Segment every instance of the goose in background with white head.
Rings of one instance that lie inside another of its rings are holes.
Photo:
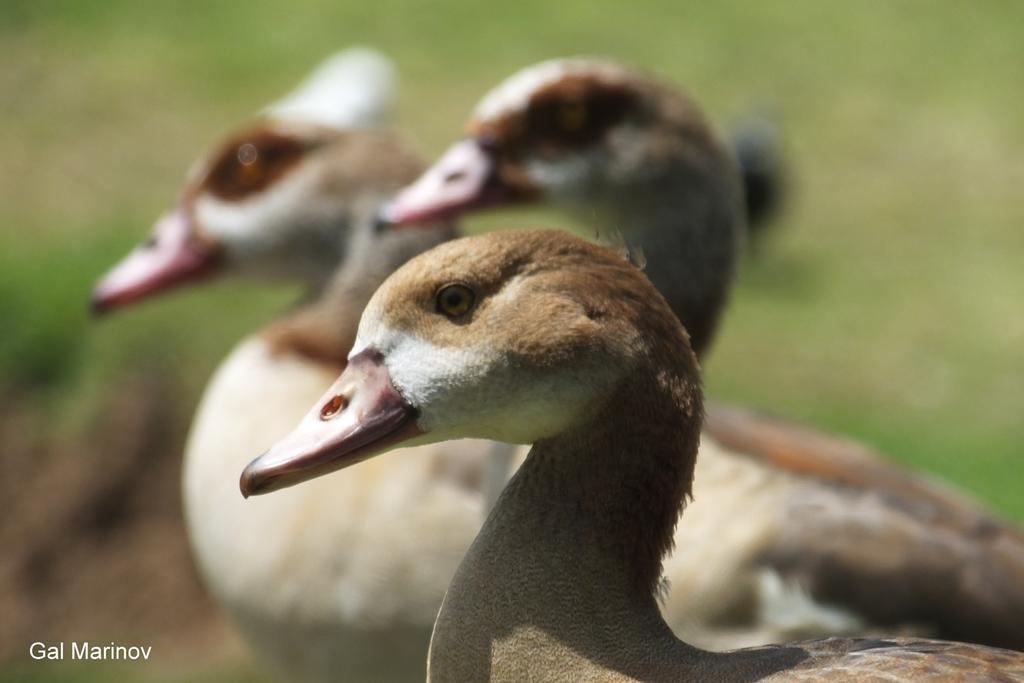
[[[204,392],[186,444],[183,491],[188,532],[200,573],[210,592],[247,639],[252,649],[288,681],[397,680],[421,679],[431,626],[450,576],[484,517],[480,470],[492,444],[459,441],[392,461],[254,506],[244,504],[237,492],[237,469],[284,434],[344,367],[361,310],[377,286],[408,258],[454,235],[452,222],[438,221],[406,234],[378,234],[373,227],[380,202],[424,169],[415,156],[381,123],[394,96],[391,63],[375,52],[356,48],[331,58],[291,95],[267,109],[257,121],[228,136],[193,167],[175,208],[158,222],[151,237],[99,282],[92,298],[95,310],[113,310],[178,286],[234,274],[302,281],[309,291],[306,303],[240,342],[220,366]]]

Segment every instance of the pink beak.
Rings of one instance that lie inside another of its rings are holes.
[[[394,388],[381,354],[368,348],[351,358],[345,370],[293,432],[247,466],[240,477],[240,489],[244,497],[266,493],[300,483],[358,463],[424,433],[416,424],[418,413]]]
[[[180,283],[209,273],[219,260],[219,252],[198,241],[194,236],[191,221],[183,209],[179,209],[162,217],[155,226],[152,237],[145,243],[137,247],[101,279],[94,289],[92,295],[92,307],[95,313],[102,313],[136,301]]]
[[[505,194],[496,176],[493,155],[483,148],[476,139],[468,138],[454,144],[436,163],[415,181],[397,194],[381,211],[381,220],[396,225],[403,225],[453,217],[468,209],[496,203],[502,200]]]

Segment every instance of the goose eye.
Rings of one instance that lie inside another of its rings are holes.
[[[299,139],[266,131],[256,131],[230,141],[221,150],[201,183],[204,189],[211,192],[220,199],[237,200],[258,192],[285,174],[302,159],[305,152],[313,146]]]
[[[453,284],[442,287],[436,295],[436,310],[451,319],[463,315],[471,309],[475,300],[475,294],[469,287],[459,284]]]
[[[588,119],[588,112],[586,104],[581,101],[571,101],[561,105],[558,110],[558,123],[561,129],[568,132],[573,132],[581,130],[587,123]]]
[[[259,182],[264,172],[265,168],[263,161],[260,157],[259,150],[254,144],[246,142],[239,146],[236,157],[238,163],[236,169],[236,175],[239,181],[243,185],[253,185]]]

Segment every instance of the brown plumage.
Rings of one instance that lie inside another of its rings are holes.
[[[264,190],[296,165],[311,146],[318,143],[315,137],[305,138],[278,132],[269,127],[258,127],[235,135],[223,143],[198,184],[223,200],[239,200]],[[325,136],[330,131],[324,129]]]
[[[698,446],[702,401],[696,360],[678,320],[640,272],[612,252],[560,232],[498,233],[450,242],[416,258],[391,277],[372,298],[361,321],[356,352],[385,370],[390,385],[417,417],[414,444],[455,437],[500,437],[534,442],[529,456],[507,487],[455,575],[436,621],[429,655],[429,681],[705,681],[806,680],[875,681],[1024,681],[1024,654],[980,646],[918,639],[833,639],[720,653],[705,652],[676,639],[658,612],[655,595],[660,559],[671,543],[676,519],[689,491]],[[385,432],[376,432],[386,445],[375,448],[366,431],[344,432],[353,424],[380,425],[372,404],[338,421],[317,419],[319,403],[295,433],[248,467],[242,481],[247,493],[273,489],[276,476],[294,483],[324,470],[301,470],[306,458],[354,462],[396,445]],[[455,317],[436,308],[437,293],[454,281],[476,293],[472,309]],[[358,402],[369,389],[357,373],[345,373],[324,398],[339,390]],[[524,396],[545,407],[543,419],[522,411]]]
[[[757,561],[800,583],[817,600],[854,609],[872,623],[897,627],[915,614],[920,627],[945,637],[1014,648],[1024,647],[1020,614],[1024,600],[1024,534],[1016,527],[985,512],[976,502],[940,483],[895,467],[861,444],[776,417],[713,404],[708,407],[706,433],[735,452],[748,454],[794,474],[800,481],[788,498],[786,516],[799,522],[783,526],[782,533],[760,548]]]

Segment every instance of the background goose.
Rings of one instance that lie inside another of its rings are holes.
[[[401,444],[423,444],[468,436],[534,444],[460,565],[438,615],[429,650],[428,681],[660,681],[679,680],[1024,681],[1024,654],[977,645],[913,639],[830,639],[722,653],[705,652],[674,637],[656,606],[662,556],[673,544],[673,529],[690,489],[699,442],[702,400],[697,361],[677,318],[642,273],[611,252],[564,233],[547,231],[494,234],[451,242],[409,261],[378,290],[364,312],[348,367],[291,434],[243,470],[240,487],[246,496],[273,491],[349,466]],[[699,550],[681,545],[681,554]]]
[[[720,647],[774,642],[794,636],[893,628],[1004,646],[1024,647],[1024,626],[1016,616],[1024,612],[1024,534],[990,515],[960,494],[889,465],[865,447],[799,425],[745,411],[711,405],[692,507],[677,532],[677,545],[706,550],[673,556],[665,562],[668,579],[686,589],[671,592],[664,609],[676,631],[704,646]],[[392,222],[448,217],[489,206],[528,202],[548,202],[610,230],[619,230],[644,256],[646,273],[687,328],[694,350],[701,356],[712,339],[733,275],[742,219],[738,177],[733,163],[694,103],[685,94],[653,77],[599,59],[566,59],[541,63],[516,73],[483,97],[472,115],[465,138],[452,146],[418,181],[401,192],[383,213]]]
[[[422,166],[390,133],[374,127],[391,97],[391,66],[378,54],[358,49],[332,58],[291,95],[269,109],[259,122],[230,136],[194,167],[176,208],[158,222],[153,236],[100,281],[93,296],[93,307],[105,311],[214,273],[301,278],[310,290],[310,301],[238,344],[211,379],[197,411],[186,447],[183,490],[189,537],[206,586],[244,634],[255,652],[266,660],[287,680],[334,680],[340,671],[348,680],[409,680],[423,677],[423,657],[436,611],[455,566],[483,519],[480,466],[491,445],[471,441],[385,462],[355,475],[255,505],[244,505],[237,491],[237,472],[252,456],[283,436],[343,367],[363,305],[383,279],[414,254],[452,236],[452,225],[443,221],[406,234],[377,234],[374,227],[379,202],[420,173]]]
[[[394,68],[381,54],[359,47],[338,54],[327,60],[291,94],[265,109],[258,122],[228,135],[191,169],[175,207],[157,222],[150,237],[96,283],[92,299],[94,309],[102,312],[163,291],[180,283],[191,283],[201,276],[223,273],[242,273],[265,278],[282,277],[301,280],[315,296],[347,253],[349,229],[395,188],[396,178],[415,172],[421,162],[389,133],[380,129],[394,99]]]
[[[565,59],[540,63],[515,73],[481,98],[470,120],[466,137],[452,146],[416,183],[403,190],[382,212],[386,221],[405,223],[502,204],[543,201],[556,205],[606,232],[617,232],[642,249],[646,274],[666,295],[678,316],[686,322],[694,350],[700,355],[709,347],[732,282],[744,224],[741,178],[735,161],[694,102],[678,89],[610,62],[590,59]]]

